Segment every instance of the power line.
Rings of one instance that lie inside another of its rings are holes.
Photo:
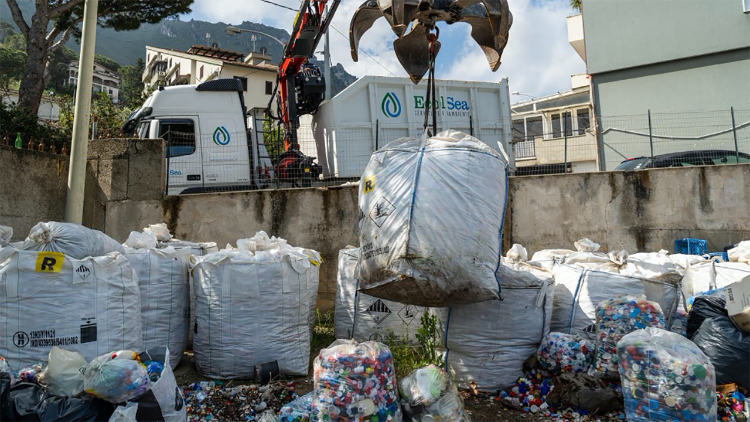
[[[384,69],[393,76],[395,77],[397,76],[386,67],[378,61],[372,56],[364,50],[363,49],[358,47],[358,50],[366,55],[376,63]],[[331,24],[330,27],[332,28],[348,41],[349,41],[349,38]]]
[[[393,76],[396,77],[398,76],[382,64],[371,55],[361,48],[358,47],[358,50],[366,55],[381,67]],[[261,0],[262,1],[274,5],[296,12],[298,10],[267,0]],[[348,41],[350,41],[348,37],[331,24],[330,23],[329,27],[333,28],[333,29]]]
[[[261,1],[286,9],[290,10],[294,12],[296,12],[299,10],[283,5],[267,0],[261,0]]]

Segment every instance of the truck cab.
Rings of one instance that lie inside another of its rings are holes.
[[[262,141],[253,143],[246,124],[246,113],[241,82],[234,79],[219,79],[200,84],[163,87],[152,93],[140,108],[129,117],[122,130],[127,134],[142,138],[165,139],[165,168],[168,195],[173,195],[211,191],[256,189],[263,187],[273,175],[273,166]]]

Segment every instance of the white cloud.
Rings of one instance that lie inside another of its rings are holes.
[[[492,73],[483,53],[469,36],[469,29],[465,30],[463,52],[442,77],[489,81],[496,81],[507,76],[510,90],[537,96],[546,95],[570,89],[570,74],[585,72],[585,64],[568,42],[566,17],[572,13],[567,1],[547,1],[540,4],[531,0],[512,0],[509,5],[514,18],[510,32],[508,44],[503,53],[501,66],[497,72]]]
[[[491,72],[484,56],[478,46],[469,35],[470,27],[464,23],[441,28],[441,40],[443,49],[438,57],[437,77],[449,79],[496,81],[508,76],[511,90],[539,96],[570,89],[570,74],[585,72],[585,65],[567,41],[566,17],[572,13],[567,0],[510,0],[510,6],[514,19],[510,32],[509,43],[503,54],[501,67],[496,73]],[[342,0],[332,23],[330,33],[332,61],[343,65],[348,72],[357,76],[372,75],[388,75],[407,76],[393,52],[392,44],[395,36],[385,20],[380,18],[360,41],[360,48],[368,53],[374,60],[361,52],[357,64],[351,58],[348,37],[349,24],[354,12],[363,0]],[[291,31],[294,13],[257,0],[246,1],[228,0],[195,0],[191,18],[238,24],[245,20],[264,23]],[[298,2],[291,0],[275,0],[290,7],[297,7]]]

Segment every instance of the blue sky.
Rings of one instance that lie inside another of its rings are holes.
[[[566,17],[574,13],[570,8],[568,0],[509,0],[509,5],[514,18],[509,37],[509,42],[503,54],[501,68],[496,72],[491,72],[483,53],[470,36],[470,26],[462,23],[442,26],[440,36],[442,48],[438,56],[436,73],[438,78],[467,80],[496,81],[508,77],[510,90],[540,96],[570,89],[570,75],[585,72],[585,64],[568,43]],[[384,19],[380,19],[362,38],[360,45],[373,59],[362,53],[358,62],[354,63],[350,56],[348,39],[337,32],[348,35],[349,21],[362,0],[342,0],[333,22],[330,35],[332,62],[342,63],[349,72],[357,76],[372,75],[406,75],[393,53],[392,43],[395,36]],[[244,21],[253,21],[291,30],[295,13],[257,0],[196,0],[192,7],[193,12],[181,18],[187,20],[191,19],[238,24]],[[276,2],[295,8],[299,5],[298,0],[275,0]],[[526,97],[512,97],[513,103]]]

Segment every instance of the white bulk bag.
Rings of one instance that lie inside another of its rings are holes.
[[[564,249],[548,249],[535,252],[532,256],[530,261],[537,264],[543,268],[549,270],[553,268],[555,262],[558,261],[574,252],[575,251]]]
[[[621,274],[630,275],[655,280],[659,280],[672,282],[679,281],[682,277],[677,267],[670,258],[666,249],[659,252],[639,253],[628,255],[626,261],[626,266],[621,270]]]
[[[674,265],[677,272],[683,276],[686,272],[688,267],[692,265],[702,263],[710,261],[709,260],[700,255],[676,254],[672,254],[668,256]],[[684,282],[683,287],[684,289]]]
[[[495,391],[512,385],[523,373],[523,361],[536,352],[542,339],[548,334],[553,302],[554,278],[550,271],[525,263],[514,263],[504,260],[497,273],[502,285],[502,301],[498,300],[451,307],[446,320],[445,344],[448,369],[452,373],[459,388],[468,388],[473,380],[481,391]]]
[[[552,269],[556,281],[551,326],[550,331],[581,335],[587,337],[586,331],[595,321],[595,313],[596,307],[602,300],[630,295],[644,295],[649,301],[659,302],[669,326],[677,308],[679,299],[679,280],[662,281],[599,270],[594,270],[576,265],[567,264],[567,257],[564,263],[556,263]],[[593,336],[593,326],[589,330]]]
[[[193,342],[196,366],[201,375],[216,378],[253,378],[256,365],[277,360],[281,374],[306,375],[308,371],[311,335],[312,312],[317,298],[319,256],[316,252],[299,248],[290,248],[251,252],[225,250],[196,258],[192,266],[194,290],[196,298],[196,321]]]
[[[96,257],[105,255],[111,252],[124,252],[122,245],[107,235],[97,230],[90,229],[84,226],[72,223],[48,222],[46,223],[39,223],[33,227],[23,244],[22,249],[26,250],[60,252],[71,258],[78,259],[83,259],[91,256]]]
[[[15,370],[40,362],[46,362],[52,345],[80,353],[87,361],[111,350],[141,350],[143,346],[138,279],[128,260],[120,253],[111,253],[105,256],[75,259],[57,252],[20,251],[13,248],[3,248],[0,254],[0,356],[7,358]]]
[[[370,295],[384,299],[424,306],[446,306],[495,299],[499,293],[499,284],[494,275],[500,261],[502,231],[507,195],[507,159],[474,137],[448,129],[431,138],[402,138],[390,143],[373,154],[361,178],[359,200],[360,217],[359,224],[361,254],[359,259],[360,289]]]
[[[339,251],[335,307],[334,316],[334,333],[337,339],[353,339],[359,342],[370,341],[384,342],[391,335],[398,339],[413,342],[417,341],[415,336],[421,325],[421,318],[426,308],[413,305],[409,305],[377,298],[357,291],[358,283],[356,268],[360,252],[359,248],[350,247]]]
[[[712,261],[706,261],[699,263],[690,265],[685,272],[682,284],[683,295],[688,299],[701,293],[712,290],[720,289],[740,280],[746,276],[750,275],[750,265],[739,262],[725,262],[719,263]]]
[[[172,357],[170,361],[173,369],[177,366],[187,345],[190,314],[189,303],[188,250],[177,250],[173,248],[157,249],[135,249],[127,247],[125,253],[138,277],[140,290],[143,341],[145,350],[157,347],[168,347]]]
[[[12,238],[13,234],[13,230],[11,227],[0,225],[0,248],[7,247],[10,242]]]
[[[728,250],[727,253],[730,262],[739,262],[747,264],[750,264],[750,241],[742,241],[734,248]]]

